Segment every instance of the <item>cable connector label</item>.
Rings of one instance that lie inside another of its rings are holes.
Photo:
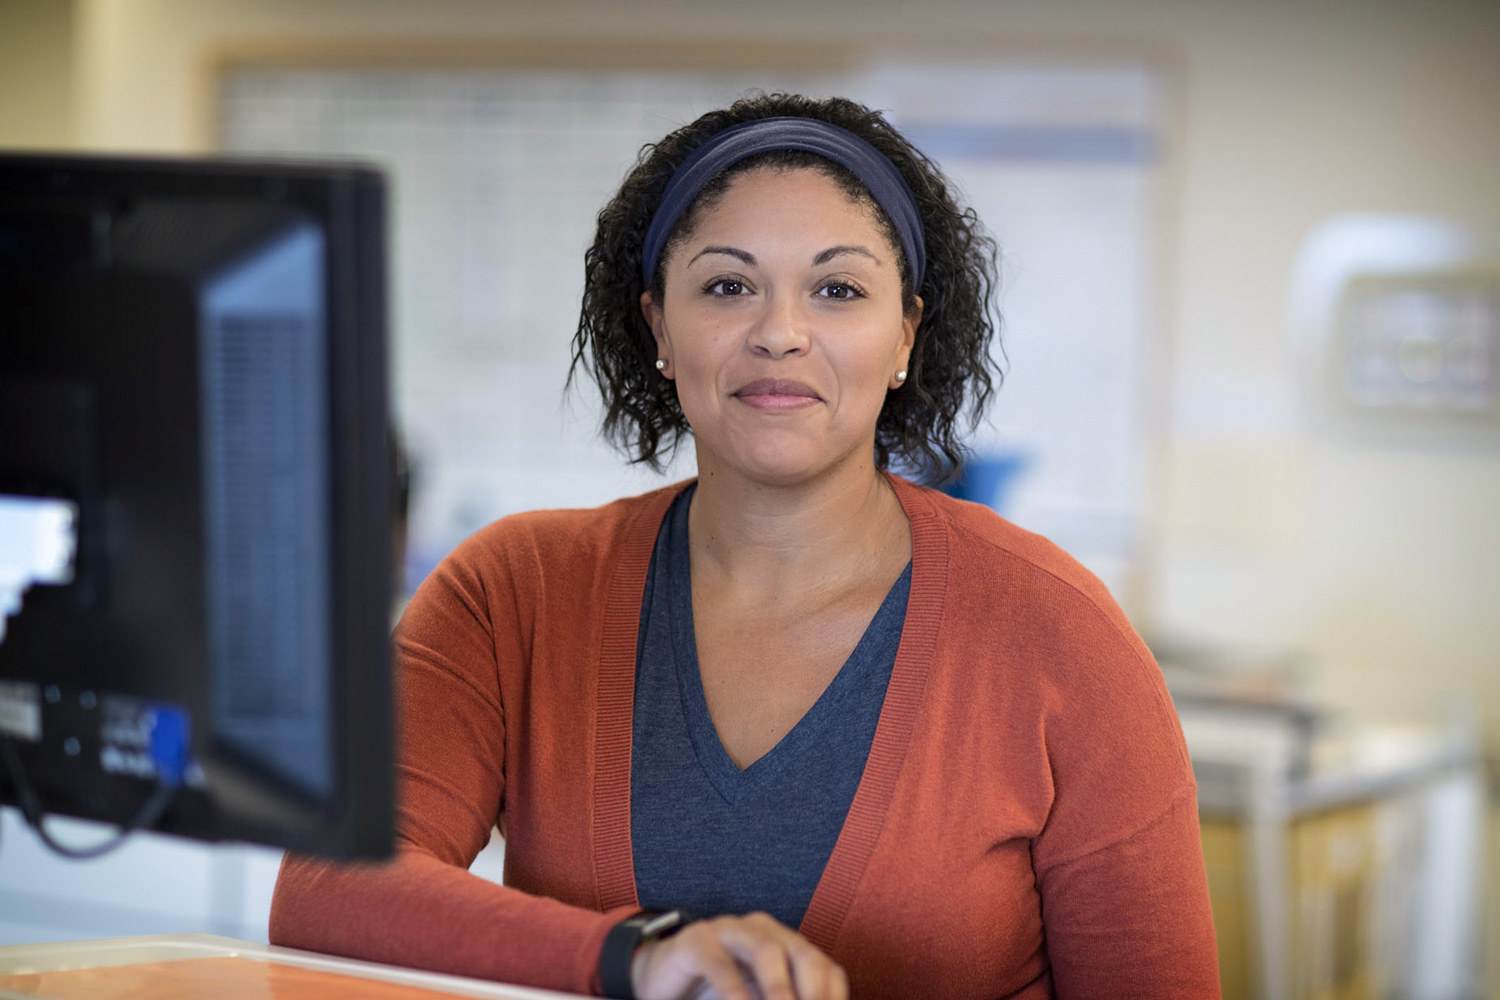
[[[32,742],[40,741],[42,733],[41,697],[39,685],[27,682],[0,680],[0,736]]]
[[[78,506],[70,501],[56,498],[28,497],[0,494],[0,642],[4,639],[7,620],[19,613],[25,592],[35,584],[65,584],[73,581],[73,563],[76,554]]]

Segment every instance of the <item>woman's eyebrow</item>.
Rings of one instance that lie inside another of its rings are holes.
[[[740,260],[749,266],[753,267],[757,265],[756,257],[748,252],[737,248],[726,246],[708,246],[698,252],[688,263],[691,264],[704,255],[717,254],[729,255]]]
[[[818,254],[813,258],[812,265],[816,267],[826,263],[834,258],[843,254],[856,254],[865,256],[879,264],[881,259],[864,246],[856,245],[840,245],[826,249]]]

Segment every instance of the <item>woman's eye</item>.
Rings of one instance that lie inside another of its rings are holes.
[[[728,297],[744,295],[747,290],[743,282],[732,279],[719,279],[709,284],[705,290],[711,294]]]
[[[862,293],[852,285],[840,282],[831,282],[821,287],[816,294],[822,297],[838,300],[846,300],[861,297]]]

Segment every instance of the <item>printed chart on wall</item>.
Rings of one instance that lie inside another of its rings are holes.
[[[318,69],[244,65],[225,71],[218,108],[220,145],[228,152],[357,157],[384,166],[392,182],[392,353],[395,410],[416,467],[406,583],[413,585],[458,541],[494,518],[528,508],[592,505],[693,474],[691,447],[660,475],[628,464],[598,438],[598,396],[587,384],[563,394],[581,292],[582,260],[598,213],[646,142],[752,89],[847,95],[881,109],[954,180],[1000,243],[1005,382],[973,440],[977,457],[964,490],[1026,527],[1045,533],[1100,574],[1119,596],[1140,555],[1146,503],[1146,404],[1160,375],[1152,364],[1161,83],[1147,68],[991,60],[970,66],[872,62],[836,76],[624,70],[505,70]]]

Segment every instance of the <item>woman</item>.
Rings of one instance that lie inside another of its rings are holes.
[[[650,463],[690,432],[697,449],[698,479],[590,511],[539,512],[500,520],[462,544],[419,590],[399,629],[401,848],[393,865],[350,869],[289,857],[278,885],[270,929],[276,943],[568,990],[661,1000],[712,993],[726,998],[1218,996],[1218,983],[1191,768],[1159,671],[1102,585],[1058,549],[977,506],[952,500],[884,471],[891,460],[935,472],[962,459],[955,432],[966,404],[977,414],[988,396],[993,245],[952,199],[938,170],[874,113],[850,102],[769,95],[707,115],[650,148],[599,219],[574,355],[605,393],[607,430]],[[465,871],[497,821],[506,838],[506,887],[488,884]]]

